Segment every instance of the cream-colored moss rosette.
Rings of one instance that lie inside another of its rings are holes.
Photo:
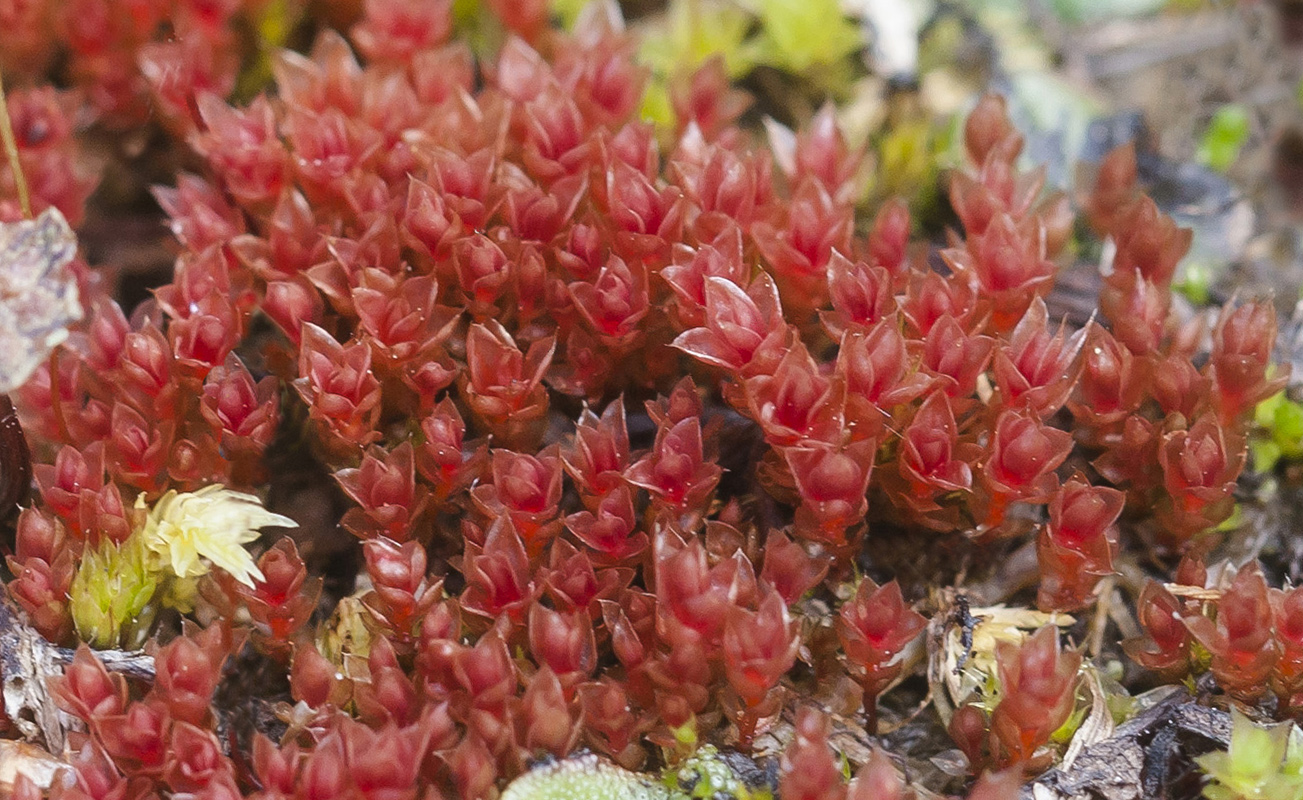
[[[263,577],[251,554],[242,546],[257,539],[261,528],[271,526],[296,527],[297,523],[287,517],[267,511],[256,496],[234,491],[217,484],[189,493],[167,492],[149,509],[139,533],[147,549],[167,567],[176,578],[197,578],[209,572],[209,563],[226,571],[237,580],[251,587]],[[143,497],[138,497],[136,506],[139,510],[145,508]]]

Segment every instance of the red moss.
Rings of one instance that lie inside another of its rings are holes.
[[[275,88],[236,108],[226,102],[241,54],[235,42],[255,4],[184,2],[165,19],[175,39],[157,42],[165,9],[153,2],[83,0],[14,21],[23,31],[0,46],[6,65],[60,37],[71,82],[112,125],[135,119],[148,92],[172,134],[190,143],[202,171],[156,193],[181,249],[171,281],[129,317],[88,272],[85,323],[17,396],[36,451],[41,504],[20,514],[8,592],[47,638],[73,641],[67,594],[83,548],[130,535],[135,501],[218,482],[262,492],[278,478],[267,454],[287,450],[322,464],[352,507],[337,522],[361,540],[368,655],[316,649],[309,630],[323,581],[307,567],[312,541],[265,543],[254,587],[213,576],[198,601],[231,618],[160,646],[154,688],[130,693],[83,649],[52,692],[90,731],[74,766],[88,796],[258,792],[269,798],[486,796],[533,757],[590,745],[629,767],[689,733],[748,744],[780,708],[799,657],[819,674],[841,663],[860,686],[872,729],[877,697],[900,672],[899,655],[926,625],[897,585],[863,580],[827,631],[811,610],[842,590],[857,545],[885,520],[930,543],[957,531],[981,537],[1035,535],[1043,608],[1083,608],[1114,564],[1122,512],[1153,513],[1153,540],[1178,552],[1230,515],[1251,408],[1284,381],[1268,364],[1277,331],[1270,303],[1250,302],[1221,312],[1207,360],[1169,318],[1169,287],[1190,235],[1136,191],[1133,152],[1111,154],[1085,210],[1118,247],[1099,302],[1109,327],[1055,328],[1045,305],[1073,219],[1065,197],[1041,197],[1042,172],[1017,169],[1022,142],[999,97],[983,97],[964,127],[969,163],[957,169],[948,193],[963,225],[935,269],[910,240],[911,213],[891,200],[857,228],[857,182],[865,160],[825,109],[791,137],[775,128],[768,152],[732,124],[749,101],[729,86],[720,59],[671,81],[678,140],[662,150],[654,127],[634,120],[646,76],[617,17],[590,10],[569,35],[547,28],[547,3],[489,3],[509,37],[481,64],[465,45],[449,44],[452,4],[367,0],[349,29],[363,64],[340,33],[324,31],[310,54],[273,57]],[[1185,673],[1197,639],[1225,688],[1246,699],[1271,689],[1292,709],[1300,693],[1296,603],[1246,568],[1209,616],[1152,583],[1138,602],[1145,637],[1125,646],[1137,661],[1168,676]],[[969,706],[951,727],[974,765],[1028,763],[1071,709],[1079,660],[1049,628],[998,655],[1002,695],[989,720]],[[283,748],[258,738],[250,774],[216,739],[211,697],[247,629],[255,646],[289,669],[291,731]],[[35,200],[76,217],[93,182],[75,172],[76,135],[64,97],[38,89],[8,97]],[[784,797],[839,800],[847,794],[822,715],[803,708],[778,773]],[[850,796],[907,797],[906,783],[878,753],[849,788]],[[973,797],[1005,797],[1013,779],[1008,771],[978,782]],[[1091,461],[1097,477],[1063,469]]]

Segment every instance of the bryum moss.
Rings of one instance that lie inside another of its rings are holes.
[[[127,686],[83,647],[52,693],[85,726],[62,797],[187,793],[293,799],[490,797],[536,758],[590,748],[623,770],[685,756],[692,743],[730,742],[744,749],[781,715],[796,722],[794,738],[778,761],[777,786],[787,800],[904,797],[909,788],[891,758],[879,752],[848,781],[823,715],[798,701],[827,687],[859,684],[845,713],[874,712],[926,622],[899,584],[856,579],[856,558],[884,523],[920,542],[1034,540],[1043,611],[1088,608],[1124,545],[1177,556],[1231,516],[1255,405],[1280,391],[1286,376],[1269,368],[1277,326],[1270,303],[1247,300],[1220,310],[1202,337],[1171,314],[1171,283],[1190,238],[1137,187],[1134,151],[1114,151],[1081,202],[1044,190],[1043,171],[1021,169],[1022,140],[997,96],[980,99],[963,128],[967,162],[949,177],[948,198],[962,226],[942,246],[916,238],[904,202],[861,208],[869,151],[845,139],[829,106],[793,132],[771,125],[767,144],[735,123],[748,105],[717,60],[672,80],[673,118],[658,128],[637,119],[649,78],[614,5],[592,5],[567,33],[549,28],[546,3],[488,2],[474,49],[455,38],[452,3],[375,0],[321,21],[311,51],[270,56],[271,88],[234,102],[240,20],[267,11],[259,3],[83,1],[85,16],[56,15],[85,110],[101,128],[133,127],[148,106],[195,171],[156,191],[180,250],[171,278],[138,310],[120,307],[101,268],[74,261],[86,319],[16,396],[34,455],[39,499],[19,516],[8,592],[44,636],[60,645],[126,643],[159,632],[154,684]],[[1127,645],[1137,660],[1173,679],[1205,666],[1235,696],[1300,705],[1299,593],[1271,590],[1250,566],[1219,594],[1193,556],[1174,575],[1183,595],[1153,583],[1138,599],[1145,635]],[[994,685],[959,709],[949,726],[973,769],[1006,768],[974,784],[972,798],[1005,797],[1055,754],[1050,738],[1077,706],[1080,655],[1049,628],[995,648]],[[36,209],[53,205],[79,221],[90,186],[71,97],[38,87],[7,96]],[[143,524],[148,552],[189,586],[186,624],[157,629],[84,582],[91,565],[127,558]],[[213,697],[235,655],[285,676],[290,697],[260,698],[286,728],[280,740],[218,741]],[[1052,320],[1046,301],[1075,234],[1113,240],[1096,318],[1077,328]],[[595,791],[555,766],[506,791]],[[199,503],[219,485],[278,501],[273,511]],[[23,27],[0,43],[8,65],[51,30]],[[617,791],[662,791],[612,765],[595,771]],[[288,520],[304,524],[295,537],[253,544],[252,529]],[[350,508],[336,515],[304,475],[336,484]],[[327,560],[356,546],[357,575],[323,574]],[[104,613],[133,619],[105,634]]]

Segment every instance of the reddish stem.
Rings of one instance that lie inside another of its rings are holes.
[[[876,735],[878,731],[878,714],[877,705],[878,693],[866,687],[863,694],[863,707],[865,715],[865,731],[870,735]]]
[[[69,444],[73,443],[62,404],[58,361],[59,347],[55,347],[51,352],[49,358],[51,408],[59,434],[63,441]]]
[[[738,727],[738,749],[745,751],[750,749],[759,717],[757,706],[746,705],[737,723]]]

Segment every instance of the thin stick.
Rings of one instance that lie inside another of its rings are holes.
[[[21,165],[12,123],[8,112],[7,101],[3,83],[3,75],[0,73],[0,138],[14,178],[16,193],[23,216],[28,219],[33,218],[28,187]]]

